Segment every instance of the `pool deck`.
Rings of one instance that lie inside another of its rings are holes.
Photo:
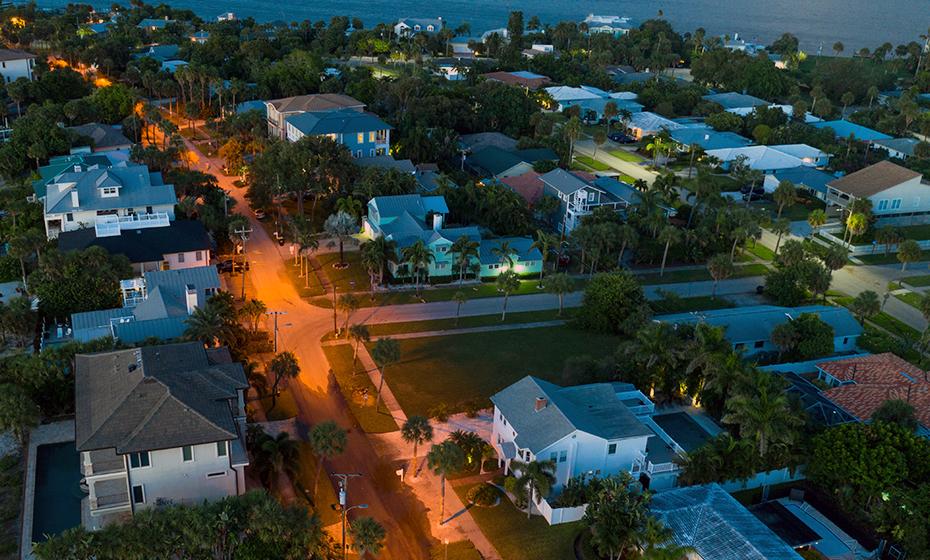
[[[804,502],[799,503],[786,498],[777,500],[802,523],[806,525],[821,537],[821,541],[813,547],[829,559],[844,559],[853,558],[860,559],[873,558],[872,553],[867,551],[854,539],[844,532],[825,516],[811,505]]]
[[[32,539],[36,474],[36,464],[37,448],[41,445],[63,443],[75,440],[75,425],[73,419],[49,424],[40,425],[31,431],[26,461],[26,478],[24,486],[23,513],[22,531],[20,538],[20,560],[33,560]]]

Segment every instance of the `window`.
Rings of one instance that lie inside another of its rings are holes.
[[[888,209],[888,201],[889,200],[885,199],[884,200],[880,200],[878,204],[878,209],[879,211],[883,211]]]
[[[902,199],[893,199],[891,203],[891,209],[894,210],[898,209],[901,207]]]
[[[67,213],[66,216],[66,221],[71,222],[74,220],[73,215],[72,213]]]
[[[143,485],[134,485],[132,488],[132,498],[134,504],[145,504],[145,495]]]
[[[218,457],[223,457],[227,456],[227,441],[216,442],[216,449]]]
[[[370,131],[369,134],[369,142],[374,143],[376,138],[376,132],[374,131]]]
[[[849,337],[844,337],[843,341],[843,345],[849,344],[848,343]]]
[[[376,150],[374,149],[370,149],[369,152],[369,157],[375,157],[376,155]]]
[[[566,450],[562,450],[559,454],[559,463],[565,463],[567,460],[567,452]]]
[[[363,144],[365,141],[365,136],[363,132],[359,132],[357,135],[357,143],[359,144]]]
[[[733,347],[738,350],[744,348],[745,344],[743,343],[738,343]]]
[[[152,214],[153,212],[153,207],[151,206],[147,206],[146,209],[146,213],[148,214]]]
[[[216,472],[208,473],[205,477],[209,479],[213,478],[224,477],[228,474],[224,471],[220,471],[222,472]]]
[[[754,348],[763,348],[765,344],[765,341],[756,341],[754,344]]]
[[[617,448],[617,444],[613,443],[608,445],[608,452],[607,450],[608,455],[611,455],[616,454]]]
[[[362,150],[358,150],[356,153],[356,158],[362,158],[363,154]]]
[[[195,256],[195,260],[198,261],[198,262],[203,260],[203,256],[202,251],[196,251]]]
[[[130,453],[129,457],[130,459],[130,468],[144,468],[150,466],[150,454],[146,451],[140,452]]]
[[[111,197],[118,196],[118,187],[103,187],[101,190],[101,197]]]
[[[184,462],[193,462],[193,446],[182,446],[182,458]]]
[[[182,253],[178,253],[178,262],[180,263],[184,263],[185,261],[185,253],[181,252]]]
[[[551,454],[550,452],[549,460],[554,463],[557,462],[558,454],[557,452],[552,452]]]

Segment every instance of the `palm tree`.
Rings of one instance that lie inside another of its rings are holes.
[[[356,218],[341,210],[328,217],[324,223],[324,231],[328,234],[338,239],[339,247],[339,265],[343,267],[346,265],[344,255],[344,241],[350,236],[358,231],[358,226]]]
[[[563,126],[563,133],[569,142],[569,162],[574,161],[574,151],[575,143],[581,135],[582,127],[581,120],[576,116],[572,116]]]
[[[826,214],[824,210],[819,208],[811,211],[808,215],[807,221],[812,229],[812,233],[816,234],[819,228],[823,226],[826,222],[827,218]]]
[[[508,301],[511,294],[520,288],[520,281],[518,275],[511,270],[506,270],[497,277],[496,284],[499,291],[503,292],[504,296],[503,303],[501,321],[505,321]]]
[[[608,101],[605,105],[603,112],[603,117],[605,121],[606,127],[606,135],[609,135],[611,122],[619,113],[617,105],[615,101]]]
[[[465,461],[465,455],[463,450],[452,441],[447,440],[439,444],[433,444],[427,456],[427,460],[428,466],[434,473],[440,477],[441,493],[440,526],[445,523],[444,514],[445,490],[445,482],[447,475],[460,471],[464,467]]]
[[[361,217],[362,210],[363,206],[361,201],[352,197],[347,196],[338,199],[336,202],[335,209],[340,212],[343,212],[357,218]]]
[[[549,254],[553,246],[558,245],[558,240],[556,236],[548,233],[540,229],[538,229],[536,233],[536,238],[533,244],[531,245],[531,249],[538,249],[542,256],[541,267],[538,285],[541,288],[543,284],[543,277]]]
[[[623,257],[628,248],[635,248],[639,240],[639,234],[633,226],[629,224],[623,224],[616,229],[616,230],[620,244],[620,249],[618,257],[618,265],[622,267]]]
[[[664,244],[663,256],[660,269],[660,277],[663,276],[669,249],[672,244],[677,244],[681,242],[682,236],[681,232],[676,226],[668,225],[661,230],[658,238],[659,242]]]
[[[361,343],[366,343],[370,341],[370,333],[368,327],[363,324],[355,324],[348,328],[348,336],[354,341],[353,356],[353,373],[355,373],[355,368],[357,363],[358,351]]]
[[[468,297],[466,293],[462,290],[458,290],[453,294],[452,299],[456,304],[455,326],[458,326],[460,316],[460,312],[462,305],[468,301]]]
[[[719,281],[724,280],[732,276],[735,271],[735,266],[726,253],[720,253],[710,258],[707,263],[708,272],[709,272],[714,281],[712,289],[711,299],[715,298],[717,288]]]
[[[797,190],[794,184],[788,180],[783,180],[779,182],[772,195],[774,200],[778,205],[777,218],[781,218],[782,213],[785,207],[793,203],[797,197]]]
[[[460,284],[464,281],[464,277],[469,264],[473,258],[477,258],[479,253],[479,243],[473,240],[466,235],[461,235],[452,245],[450,251],[456,255],[455,263],[459,270],[459,278]]]
[[[375,362],[381,369],[376,406],[376,412],[379,411],[380,402],[382,397],[382,391],[385,374],[387,367],[400,361],[400,347],[397,341],[389,337],[379,338],[375,344],[371,353],[372,357]]]
[[[414,415],[409,417],[402,427],[401,432],[402,439],[406,442],[413,445],[414,478],[418,472],[417,452],[420,445],[433,439],[433,429],[428,418],[421,416]]]
[[[759,457],[764,457],[772,444],[790,444],[796,439],[797,429],[803,422],[792,410],[788,396],[784,392],[779,378],[770,373],[755,370],[751,372],[744,387],[728,399],[726,406],[727,413],[721,418],[724,423],[738,425],[741,436],[756,439]]]
[[[511,463],[511,468],[520,475],[517,480],[517,487],[527,492],[528,501],[527,508],[527,517],[530,518],[532,513],[532,504],[536,502],[536,497],[543,498],[547,497],[552,487],[557,482],[554,474],[557,466],[553,460],[543,461],[520,462],[515,460]]]
[[[291,438],[287,432],[282,432],[273,437],[263,431],[255,446],[256,466],[260,477],[266,486],[270,486],[273,477],[282,473],[294,478],[300,467],[299,456],[299,442]]]
[[[844,235],[844,242],[851,243],[854,238],[864,233],[868,228],[868,219],[865,214],[856,212],[849,215],[846,222],[846,235]]]
[[[777,254],[780,247],[783,236],[789,234],[791,230],[790,227],[790,221],[786,218],[778,218],[770,225],[771,232],[777,235],[777,240],[774,252]]]
[[[229,341],[233,339],[230,326],[218,308],[209,304],[196,307],[190,315],[185,320],[186,328],[184,337],[189,340],[197,340],[209,347],[213,347],[225,341]]]
[[[278,388],[280,381],[285,380],[296,379],[300,373],[300,367],[294,354],[289,351],[284,351],[274,356],[269,365],[269,369],[273,376],[272,391],[272,405],[270,410],[276,406],[276,399],[278,395]]]
[[[418,298],[420,295],[420,280],[421,270],[428,267],[436,258],[431,251],[421,239],[419,239],[408,247],[403,248],[402,253],[403,258],[411,267],[415,278],[416,292]]]
[[[508,270],[513,268],[514,264],[514,257],[517,253],[516,249],[512,247],[510,241],[502,241],[496,246],[492,248],[492,254],[498,258],[500,264],[504,266],[505,262]]]
[[[374,556],[378,556],[383,547],[383,542],[386,536],[386,531],[384,527],[375,520],[369,517],[362,517],[353,521],[350,525],[348,532],[351,542],[351,547],[354,552],[358,554],[360,559],[364,558],[368,555]]]
[[[370,253],[371,262],[377,263],[378,273],[378,284],[384,284],[384,270],[388,263],[394,262],[397,257],[397,246],[395,241],[386,239],[383,235],[363,244],[361,250],[365,253]]]
[[[860,323],[864,323],[866,319],[873,317],[881,311],[881,303],[877,293],[871,290],[867,290],[862,292],[851,301],[849,305],[850,310]]]
[[[337,302],[337,308],[345,313],[344,329],[346,332],[347,339],[349,335],[348,328],[349,321],[352,313],[359,309],[360,303],[358,299],[354,294],[347,293],[340,296]]]
[[[545,288],[547,292],[558,296],[559,300],[559,307],[558,316],[561,317],[564,309],[564,295],[571,292],[576,288],[573,280],[568,274],[562,273],[558,273],[548,276],[545,280]]]
[[[488,445],[482,437],[475,432],[466,430],[456,430],[451,433],[448,439],[452,441],[462,449],[465,455],[466,462],[466,467],[470,467],[474,463],[482,460],[484,450]]]
[[[313,493],[314,499],[317,494],[318,482],[323,466],[324,460],[328,460],[342,453],[345,449],[347,442],[347,432],[333,421],[324,421],[313,426],[309,432],[308,437],[309,442],[312,449],[317,458],[317,468],[314,480]]]

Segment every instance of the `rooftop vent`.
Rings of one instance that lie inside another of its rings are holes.
[[[548,399],[544,397],[536,397],[534,409],[537,412],[546,408],[548,404]]]

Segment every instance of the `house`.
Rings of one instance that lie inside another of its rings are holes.
[[[295,142],[306,136],[324,136],[347,147],[355,158],[380,156],[388,153],[390,149],[390,131],[394,128],[372,113],[350,109],[340,109],[331,111],[317,112],[306,112],[289,116],[285,120],[287,141]]]
[[[692,548],[694,552],[688,554],[687,558],[705,560],[801,560],[801,556],[718,484],[710,484],[680,488],[654,494],[650,503],[650,512],[672,531],[672,540],[678,545]]]
[[[340,94],[312,94],[273,100],[264,102],[269,129],[269,136],[273,138],[286,139],[287,128],[286,119],[290,116],[308,112],[321,112],[348,109],[361,112],[365,110],[365,104],[351,97]]]
[[[537,275],[542,267],[542,256],[529,238],[510,237],[485,240],[476,226],[456,227],[446,227],[445,218],[449,211],[443,196],[399,195],[377,197],[369,200],[367,215],[363,222],[364,235],[371,239],[384,237],[396,243],[398,255],[396,261],[389,264],[390,273],[396,278],[412,277],[413,273],[409,264],[403,261],[402,250],[421,240],[425,243],[434,257],[426,272],[432,278],[453,277],[457,274],[455,256],[451,250],[453,243],[463,236],[479,244],[478,257],[470,259],[469,268],[480,265],[478,275],[483,278],[494,278],[509,268],[522,275]],[[515,251],[512,255],[513,265],[502,261],[492,250],[506,243]]]
[[[640,140],[648,136],[653,136],[665,130],[670,132],[676,130],[686,127],[676,122],[654,113],[646,111],[642,111],[633,114],[627,125],[629,132],[636,140]]]
[[[449,186],[454,188],[458,186],[439,171],[435,165],[422,164],[417,166],[414,175],[417,185],[418,191],[423,194],[431,194],[438,190],[444,181]]]
[[[726,111],[733,109],[751,108],[752,109],[763,106],[768,106],[769,102],[754,96],[741,93],[731,92],[710,94],[701,97],[706,101],[717,104]]]
[[[625,111],[632,115],[641,112],[645,106],[635,101],[608,97],[609,98],[599,98],[562,101],[559,105],[559,110],[563,111],[571,107],[578,107],[581,119],[587,122],[599,122],[604,120],[606,108],[609,104],[613,104],[615,111],[615,115],[611,119],[612,123],[622,120],[620,114]]]
[[[877,149],[884,150],[888,155],[888,157],[903,160],[913,157],[917,146],[921,141],[915,138],[894,138],[890,139],[877,140],[871,143]]]
[[[886,222],[890,219],[906,217],[911,220],[926,221],[930,212],[930,184],[924,181],[921,174],[888,161],[882,161],[840,178],[834,179],[827,184],[826,202],[845,208],[852,200],[857,198],[868,199],[872,202],[872,212],[875,217]]]
[[[35,64],[36,55],[17,49],[0,49],[0,76],[2,76],[4,83],[10,83],[20,78],[25,78],[31,81],[33,80],[33,71]]]
[[[59,233],[85,228],[97,228],[97,236],[111,235],[123,230],[165,226],[174,219],[174,208],[177,203],[174,185],[165,184],[160,173],[153,173],[144,165],[121,163],[111,167],[86,170],[82,169],[59,174],[45,186],[46,193],[43,200],[45,228],[49,239],[57,237]]]
[[[46,196],[48,184],[55,182],[56,178],[65,173],[78,172],[83,170],[104,169],[129,160],[129,154],[125,151],[113,151],[93,154],[88,147],[68,155],[52,156],[47,165],[38,168],[39,179],[33,181],[34,199],[41,202]]]
[[[779,372],[779,377],[788,383],[785,393],[806,413],[808,420],[818,427],[829,427],[857,421],[857,419],[827,398],[819,388],[806,378],[792,371]]]
[[[481,177],[488,177],[499,179],[523,174],[533,169],[533,164],[538,161],[558,161],[558,156],[551,150],[546,148],[540,149],[530,149],[509,151],[492,145],[488,145],[475,151],[466,157],[465,164],[472,172]]]
[[[181,48],[175,44],[157,44],[155,45],[151,45],[147,48],[133,55],[133,59],[151,58],[159,62],[163,62],[177,60]]]
[[[545,88],[546,93],[556,102],[560,104],[565,101],[575,101],[589,99],[597,99],[607,97],[609,94],[597,88],[564,86],[554,86]]]
[[[655,321],[678,325],[694,325],[700,323],[723,328],[727,339],[736,351],[741,351],[747,356],[778,352],[778,347],[772,342],[772,333],[777,327],[805,314],[814,314],[833,329],[834,353],[850,352],[856,349],[857,340],[864,330],[847,309],[840,307],[815,305],[792,308],[766,305],[758,305],[726,309],[710,310],[693,313],[662,315],[655,317]]]
[[[903,400],[912,405],[920,425],[919,433],[930,437],[930,380],[927,373],[892,353],[860,356],[842,360],[817,363],[817,377],[829,386],[822,394],[861,422],[869,422],[877,409],[887,400]]]
[[[209,32],[204,30],[200,30],[190,35],[189,39],[194,43],[199,44],[203,44],[208,41],[210,36]]]
[[[890,140],[890,136],[858,124],[849,121],[845,120],[823,121],[814,123],[810,126],[820,129],[829,129],[833,131],[838,139],[845,140],[851,137],[856,141],[865,142],[873,142],[879,140]]]
[[[456,37],[449,42],[449,45],[452,50],[452,56],[456,58],[465,59],[475,58],[478,55],[476,49],[470,46],[481,42],[479,38],[471,37]]]
[[[532,170],[522,174],[501,179],[501,183],[523,198],[529,208],[533,208],[533,206],[541,200],[545,193],[545,185],[541,179],[542,174]]]
[[[804,166],[823,167],[829,164],[831,155],[817,148],[804,144],[781,144],[772,146],[771,148],[788,155],[793,156],[801,160]]]
[[[147,18],[142,20],[137,25],[138,28],[151,32],[164,29],[177,21],[168,18],[170,17],[166,16],[162,19]]]
[[[792,154],[780,150],[778,146],[746,146],[748,147],[708,150],[705,155],[715,158],[721,162],[720,167],[725,170],[730,171],[733,161],[742,160],[751,169],[757,170],[767,173],[773,173],[780,170],[797,168],[803,166],[815,167],[816,161],[806,162],[802,159]]]
[[[160,71],[173,74],[180,68],[189,65],[188,61],[180,60],[169,60],[161,62]]]
[[[232,12],[226,12],[220,14],[216,16],[216,22],[232,22],[237,20],[236,14]]]
[[[516,86],[522,87],[528,90],[536,90],[550,83],[552,81],[546,76],[527,71],[506,72],[500,71],[483,74],[481,76],[490,81],[494,81]]]
[[[89,123],[78,126],[70,127],[67,129],[82,137],[90,139],[93,152],[105,152],[117,150],[129,150],[134,143],[124,135],[121,127],[97,123]]]
[[[611,74],[612,79],[617,85],[624,86],[628,86],[634,84],[639,84],[654,80],[657,78],[657,74],[648,71],[640,72],[632,71],[626,72],[616,71]]]
[[[86,228],[60,233],[58,237],[58,246],[61,251],[83,250],[92,246],[103,247],[109,254],[118,254],[126,256],[137,274],[157,270],[171,270],[211,265],[210,252],[213,244],[203,224],[197,220],[178,220],[159,227],[115,229],[107,235],[101,235],[97,228]]]
[[[475,152],[485,147],[492,146],[499,148],[506,151],[516,151],[518,144],[517,140],[499,132],[483,132],[479,133],[466,134],[459,136],[459,143],[462,150],[469,152]]]
[[[441,16],[436,18],[407,18],[399,20],[394,26],[394,33],[399,37],[410,37],[416,34],[421,33],[432,35],[437,33],[443,29],[444,22]]]
[[[397,160],[389,154],[376,155],[378,156],[357,158],[355,162],[359,167],[366,168],[391,169],[404,173],[416,174],[416,167],[411,160],[407,159],[403,160]]]
[[[557,56],[557,52],[554,47],[554,45],[533,43],[529,49],[523,49],[522,54],[523,58],[533,59],[539,56],[549,55],[550,56]]]
[[[826,200],[827,190],[827,184],[836,178],[835,176],[811,167],[803,166],[798,167],[778,170],[766,175],[763,184],[764,190],[768,193],[773,193],[781,181],[785,180],[789,181],[799,189],[806,190],[820,200]]]
[[[719,132],[709,128],[705,128],[690,127],[688,128],[681,128],[670,132],[670,136],[679,146],[680,150],[685,151],[689,151],[692,146],[697,146],[706,151],[711,150],[722,149],[741,148],[752,144],[752,141],[733,132]]]
[[[792,105],[782,104],[767,104],[765,107],[771,110],[777,109],[780,110],[790,119],[794,117],[794,109]],[[746,117],[757,111],[761,107],[741,107],[728,109],[725,111],[742,117]],[[807,124],[820,123],[824,120],[807,111],[804,116],[804,122]]]
[[[115,24],[112,22],[96,22],[85,25],[81,29],[85,29],[91,33],[91,34],[101,36],[105,35],[109,32],[109,28]]]
[[[487,44],[491,37],[497,36],[501,42],[505,42],[509,40],[510,34],[508,28],[496,28],[485,31],[480,38],[481,43]]]
[[[246,425],[244,394],[249,386],[241,363],[232,362],[227,348],[205,349],[200,341],[112,351],[75,356],[75,444],[81,456],[80,466],[89,495],[82,500],[82,516],[88,529],[97,529],[111,521],[139,511],[171,504],[194,504],[241,494],[246,491],[244,470],[250,464],[245,447]]]
[[[590,34],[603,33],[608,33],[617,36],[624,35],[634,27],[630,18],[613,15],[601,15],[589,14],[582,22]]]
[[[571,172],[558,168],[538,177],[544,186],[544,194],[558,198],[560,205],[557,216],[557,230],[566,235],[570,233],[579,225],[584,217],[590,215],[599,207],[606,207],[619,212],[639,203],[641,199],[636,190],[630,186],[608,177],[595,178],[594,176],[577,172]]]
[[[527,376],[492,396],[494,411],[491,444],[498,453],[499,461],[509,473],[513,461],[528,462],[536,460],[555,462],[555,483],[552,488],[557,492],[573,477],[588,473],[598,477],[638,470],[646,456],[647,440],[655,435],[621,400],[612,383],[600,383],[570,387],[562,387],[531,376]]]
[[[759,52],[765,50],[765,46],[760,44],[747,41],[740,37],[739,33],[735,33],[733,38],[724,40],[723,45],[722,45],[724,49],[732,51],[744,52],[750,56],[754,56]]]
[[[434,58],[430,60],[431,64],[435,69],[432,74],[445,78],[450,81],[461,81],[467,78],[469,69],[473,66],[475,61],[469,58],[463,58],[449,57],[447,58]]]

